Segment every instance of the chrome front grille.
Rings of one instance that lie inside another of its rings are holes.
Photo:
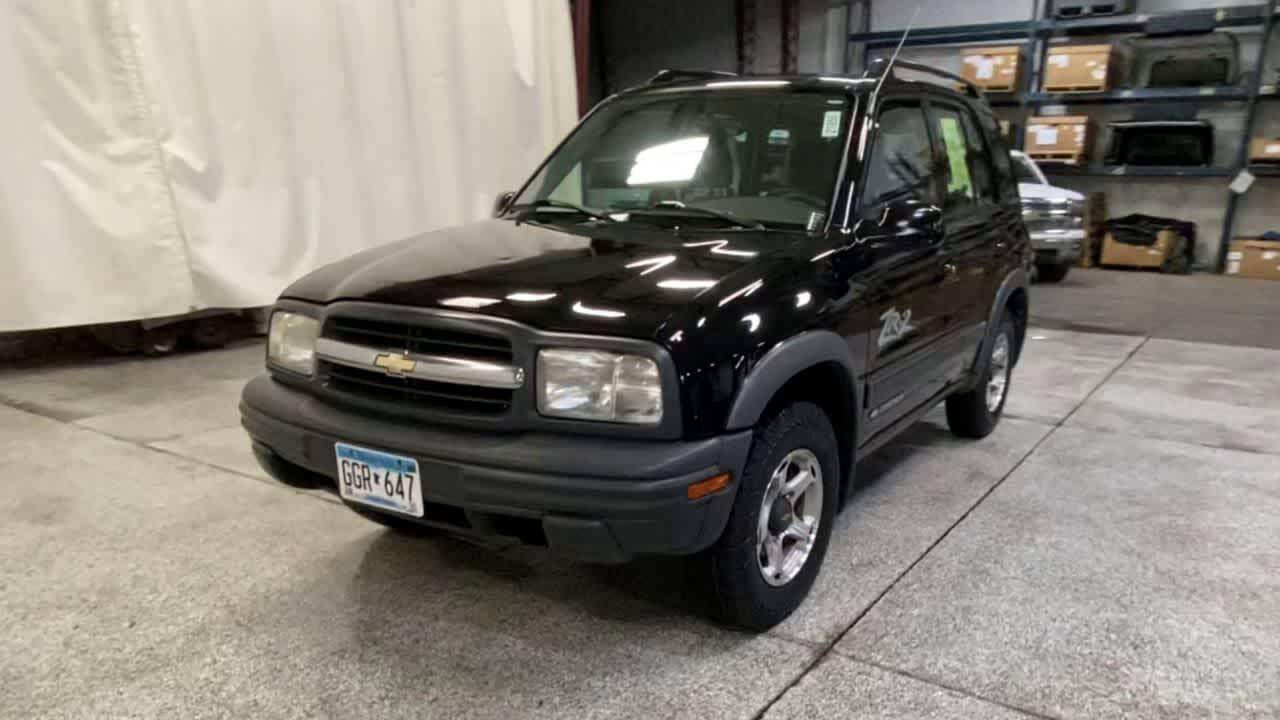
[[[1033,233],[1044,231],[1063,231],[1083,228],[1083,209],[1079,203],[1054,203],[1038,198],[1024,198],[1022,202],[1022,217],[1028,232]]]
[[[412,354],[450,356],[507,363],[512,361],[511,342],[507,338],[404,323],[388,322],[361,318],[335,317],[327,321],[323,337],[372,348],[402,350]]]
[[[483,416],[503,415],[511,410],[514,394],[524,383],[524,369],[513,365],[512,342],[505,336],[432,325],[428,317],[421,324],[344,316],[328,317],[316,346],[322,385],[333,396],[394,411],[428,411]]]
[[[366,370],[333,363],[326,363],[327,385],[332,389],[344,394],[427,407],[456,412],[490,415],[505,413],[511,408],[512,390],[436,382],[407,377],[394,377],[380,371]]]

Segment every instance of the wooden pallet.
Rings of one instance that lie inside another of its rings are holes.
[[[1081,151],[1026,151],[1026,155],[1031,159],[1038,162],[1058,163],[1077,166],[1085,164],[1085,153]]]
[[[1009,84],[999,85],[977,85],[977,87],[985,93],[1012,93],[1017,91],[1017,83],[1010,83]]]
[[[1108,92],[1109,88],[1105,86],[1093,85],[1075,85],[1069,86],[1044,87],[1043,92],[1047,93],[1062,94],[1074,94],[1097,93]]]

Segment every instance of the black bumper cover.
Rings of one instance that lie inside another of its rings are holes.
[[[242,422],[265,469],[280,480],[296,485],[299,476],[319,476],[336,490],[335,442],[341,441],[412,457],[419,463],[424,501],[454,512],[463,522],[439,522],[450,514],[430,513],[422,519],[399,516],[422,524],[480,533],[501,532],[511,518],[539,523],[548,547],[562,555],[593,562],[621,562],[639,554],[689,554],[709,546],[723,532],[750,446],[750,430],[697,441],[645,441],[534,433],[494,434],[424,426],[335,407],[264,375],[251,381],[244,389],[240,406]],[[687,498],[688,485],[726,471],[733,475],[731,487],[693,502]]]

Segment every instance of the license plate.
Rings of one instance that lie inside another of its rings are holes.
[[[418,465],[414,459],[341,443],[335,443],[338,475],[338,486],[342,497],[349,501],[419,517],[424,514]]]

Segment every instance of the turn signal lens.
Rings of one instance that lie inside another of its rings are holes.
[[[692,484],[688,488],[687,495],[690,500],[696,500],[719,491],[729,486],[731,482],[731,475],[728,473],[723,473]]]

